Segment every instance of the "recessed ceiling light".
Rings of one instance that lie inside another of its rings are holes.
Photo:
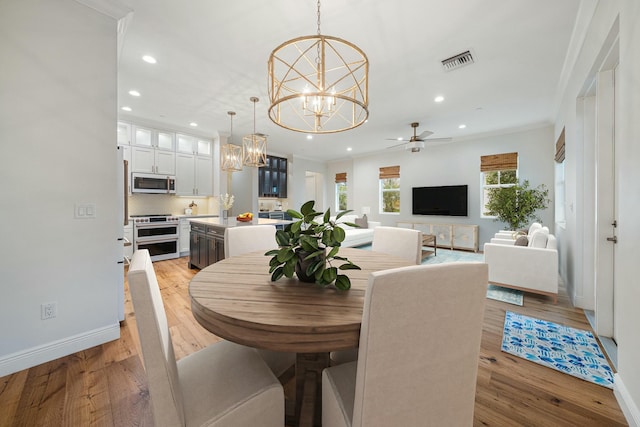
[[[442,96],[436,96],[434,99],[435,102],[439,103],[444,101],[444,97]]]
[[[352,147],[347,147],[347,151],[352,151]]]
[[[124,105],[121,109],[125,111],[130,112],[132,111],[131,107],[125,106]]]
[[[136,90],[130,90],[128,93],[132,96],[138,97],[142,94]]]
[[[192,123],[191,121],[190,126],[195,127],[199,126],[198,125],[197,123],[193,122]]]
[[[466,128],[466,124],[461,124],[457,127],[459,127],[459,129],[463,129]]]
[[[149,55],[145,55],[141,58],[146,62],[152,64],[156,64],[157,62],[157,60],[153,57]]]
[[[313,139],[313,136],[312,135],[308,135],[307,134],[306,139],[309,140]]]

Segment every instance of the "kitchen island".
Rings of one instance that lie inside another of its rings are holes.
[[[255,218],[249,222],[243,222],[237,221],[235,217],[230,218],[226,220],[219,218],[197,218],[189,219],[190,225],[189,264],[189,268],[196,268],[201,269],[225,258],[224,249],[224,237],[226,228],[231,227],[254,225],[272,225],[281,227],[293,221],[275,219]]]

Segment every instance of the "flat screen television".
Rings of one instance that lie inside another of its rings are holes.
[[[412,191],[412,211],[413,215],[431,215],[454,216],[467,216],[467,204],[468,192],[467,185],[455,185],[452,186],[413,187]]]

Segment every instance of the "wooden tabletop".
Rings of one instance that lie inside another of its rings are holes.
[[[349,291],[340,291],[332,287],[326,288],[292,279],[283,278],[271,283],[268,267],[269,258],[262,251],[228,258],[206,267],[194,276],[189,286],[193,314],[198,322],[217,336],[237,343],[265,349],[302,353],[318,353],[352,348],[358,345],[360,327],[365,292],[369,274],[375,271],[411,265],[408,261],[389,255],[361,249],[341,248],[339,255],[347,257],[363,270],[348,270],[344,272],[350,277],[352,286]]]

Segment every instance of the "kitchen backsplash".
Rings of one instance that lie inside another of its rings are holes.
[[[259,210],[264,211],[268,211],[281,210],[285,211],[290,208],[289,206],[288,199],[259,198]]]
[[[192,201],[196,203],[198,207],[198,215],[208,214],[215,215],[219,215],[219,203],[217,197],[199,198],[193,198],[159,194],[134,194],[129,197],[129,215],[161,214],[183,215],[186,209]]]

